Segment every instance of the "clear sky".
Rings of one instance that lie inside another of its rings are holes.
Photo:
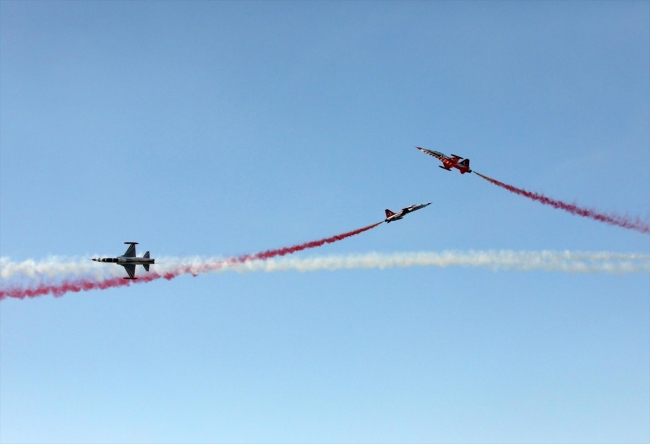
[[[0,255],[16,259],[123,253],[125,241],[137,241],[154,256],[232,255],[285,246],[351,230],[384,219],[384,210],[429,201],[433,204],[401,221],[301,255],[502,249],[650,252],[650,236],[570,215],[508,193],[474,176],[442,171],[436,160],[417,151],[415,145],[471,158],[472,169],[505,182],[601,210],[644,216],[650,215],[650,2],[55,2],[1,1],[0,6]],[[402,269],[203,275],[118,289],[0,302],[0,442],[397,442],[492,443],[515,442],[650,442],[650,276],[582,275],[455,268]]]

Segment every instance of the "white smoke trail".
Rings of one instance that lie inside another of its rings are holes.
[[[650,273],[650,255],[627,255],[604,253],[583,253],[561,252],[469,251],[470,252],[446,251],[441,253],[431,252],[384,254],[374,253],[359,255],[318,257],[302,259],[294,258],[271,260],[264,262],[251,262],[232,267],[237,271],[244,272],[255,271],[272,272],[293,270],[303,272],[320,270],[405,268],[410,267],[475,267],[486,268],[496,271],[500,270],[523,271],[550,271],[570,273],[602,273],[615,274]]]
[[[413,252],[388,254],[372,253],[341,256],[325,256],[306,258],[287,258],[249,261],[242,263],[235,263],[227,259],[198,257],[184,258],[164,257],[156,259],[156,264],[151,267],[152,273],[160,274],[197,274],[232,270],[244,273],[249,272],[310,271],[325,270],[422,267],[477,267],[495,270],[528,271],[550,271],[570,273],[604,273],[611,274],[650,273],[650,255],[634,253],[553,251],[501,251],[473,251]],[[124,275],[123,267],[93,262],[86,258],[73,258],[51,257],[41,261],[12,262],[9,258],[1,257],[0,262],[0,277],[4,280],[19,278],[35,281],[42,281],[80,277],[91,277],[97,282]],[[139,273],[145,272],[138,266]]]
[[[72,277],[94,275],[98,278],[105,277],[111,274],[111,270],[115,272],[114,275],[123,274],[123,270],[120,266],[118,271],[112,267],[105,267],[103,264],[91,261],[90,257],[84,258],[75,258],[55,256],[51,256],[41,261],[27,260],[20,262],[13,262],[7,257],[0,257],[0,278],[4,280],[8,280],[18,276],[34,279],[65,277]]]

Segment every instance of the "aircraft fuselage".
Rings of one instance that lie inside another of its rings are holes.
[[[385,219],[385,222],[388,223],[399,220],[403,219],[403,216],[399,214],[396,214],[396,215],[389,217]]]
[[[98,262],[114,263],[121,264],[132,264],[136,265],[155,264],[155,259],[150,258],[138,257],[128,257],[120,256],[115,258],[95,258],[91,260]]]

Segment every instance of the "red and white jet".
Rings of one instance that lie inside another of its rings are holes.
[[[431,204],[429,203],[425,203],[427,204],[412,205],[403,209],[396,213],[395,213],[388,209],[385,210],[386,217],[385,222],[388,223],[398,220],[402,219],[405,215],[409,213],[421,209]]]
[[[462,157],[452,154],[450,155],[453,157],[449,157],[442,153],[436,151],[432,151],[421,147],[415,147],[419,150],[442,161],[443,165],[439,167],[448,171],[451,171],[451,168],[457,168],[461,174],[467,173],[471,173],[472,171],[470,168],[470,159],[465,159],[461,161]]]

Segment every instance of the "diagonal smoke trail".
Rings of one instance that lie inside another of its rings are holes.
[[[181,266],[169,269],[163,269],[146,274],[140,277],[135,281],[126,280],[114,275],[103,279],[100,270],[96,267],[89,268],[90,264],[80,267],[87,273],[92,270],[92,276],[71,277],[70,274],[56,274],[74,268],[72,264],[60,263],[54,263],[46,266],[42,265],[37,266],[31,261],[15,264],[3,258],[0,264],[2,268],[0,274],[4,280],[13,274],[20,273],[28,277],[41,276],[61,276],[64,281],[54,283],[40,281],[36,286],[25,288],[21,286],[11,286],[7,288],[0,288],[0,300],[7,298],[31,298],[51,294],[55,296],[61,296],[66,293],[73,292],[96,290],[127,286],[131,283],[146,283],[163,278],[169,280],[184,274],[196,275],[204,272],[217,270],[224,267],[242,264],[252,261],[268,260],[275,257],[282,256],[336,242],[362,233],[380,225],[383,221],[359,229],[322,239],[292,246],[205,263],[197,267]]]
[[[474,171],[474,173],[491,183],[514,193],[553,207],[559,209],[561,209],[575,215],[589,218],[612,225],[638,231],[642,233],[650,233],[650,225],[637,217],[633,219],[627,216],[623,216],[614,214],[607,214],[598,212],[592,209],[584,208],[558,200],[552,199],[541,194],[532,192],[512,186],[486,176]]]
[[[242,256],[232,259],[235,262],[242,263],[253,260],[264,260],[279,256],[290,254],[307,249],[319,247],[327,243],[332,243],[337,242],[349,237],[354,236],[374,228],[384,222],[382,221],[353,231],[323,239],[280,249],[270,250],[255,254]]]
[[[548,251],[503,251],[471,251],[465,252],[453,251],[385,254],[373,253],[358,255],[317,257],[300,259],[291,258],[242,260],[244,256],[237,258],[216,259],[212,258],[193,258],[187,259],[161,258],[160,263],[155,265],[156,269],[135,283],[151,281],[162,278],[170,280],[184,274],[198,275],[209,272],[237,271],[242,273],[251,272],[308,271],[354,269],[379,269],[413,267],[475,267],[495,270],[529,271],[550,271],[570,273],[606,273],[611,274],[650,273],[650,255],[636,253]],[[125,280],[110,273],[103,276],[72,278],[68,274],[61,275],[65,279],[60,283],[43,282],[41,276],[46,279],[63,269],[73,269],[77,266],[84,266],[85,262],[31,262],[13,263],[6,259],[2,259],[2,276],[27,277],[37,281],[35,286],[0,289],[0,298],[17,298],[34,297],[46,294],[62,295],[66,293],[129,285],[132,281]],[[40,270],[40,275],[31,271],[30,266]],[[118,267],[104,268],[115,271]],[[90,272],[97,273],[93,267]]]

